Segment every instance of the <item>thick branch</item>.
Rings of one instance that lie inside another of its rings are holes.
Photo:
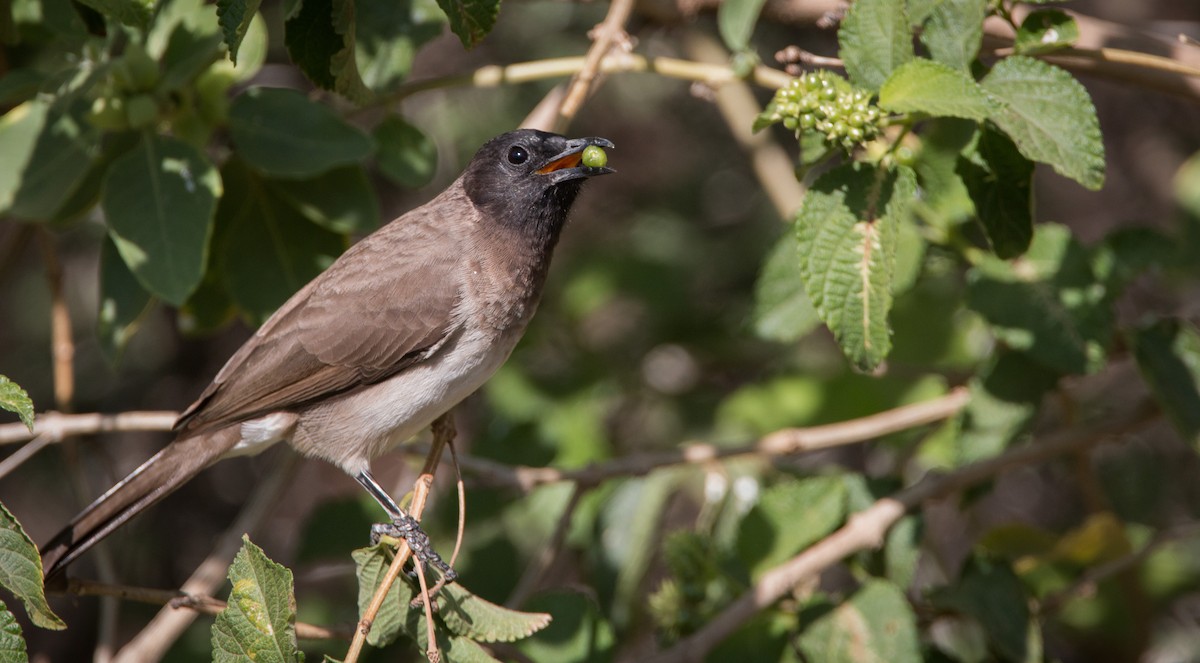
[[[705,654],[761,611],[782,598],[801,582],[823,571],[851,554],[879,546],[890,528],[908,511],[929,500],[943,498],[1007,471],[1041,463],[1064,454],[1086,449],[1128,433],[1158,417],[1157,408],[1144,406],[1121,418],[1104,420],[1085,427],[1065,431],[1011,450],[997,457],[970,465],[947,475],[928,475],[914,485],[889,497],[881,499],[865,510],[852,515],[843,527],[786,562],[766,572],[756,584],[701,629],[651,661],[657,663],[703,660]]]

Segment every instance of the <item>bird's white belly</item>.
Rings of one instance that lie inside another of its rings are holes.
[[[508,357],[520,336],[519,331],[512,330],[497,337],[468,327],[452,337],[432,358],[417,363],[389,379],[340,398],[318,405],[302,413],[292,439],[293,446],[306,455],[318,457],[338,465],[352,475],[366,469],[371,459],[417,434],[434,420],[480,387]]]

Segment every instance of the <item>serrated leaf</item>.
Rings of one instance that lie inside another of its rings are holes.
[[[1200,331],[1192,324],[1178,320],[1168,319],[1146,324],[1128,332],[1127,336],[1142,375],[1154,394],[1158,402],[1184,438],[1195,448],[1200,450]]]
[[[122,259],[114,242],[109,238],[103,244],[100,257],[99,306],[97,317],[97,332],[101,347],[110,361],[116,362],[130,339],[137,331],[146,314],[152,307],[154,299],[141,285]]]
[[[911,30],[905,10],[905,0],[856,0],[848,9],[838,32],[839,52],[850,78],[858,86],[877,91],[896,68],[914,58]]]
[[[982,40],[983,23],[987,14],[988,0],[943,0],[931,12],[921,33],[921,40],[929,50],[934,60],[960,70],[967,71],[979,52]]]
[[[335,31],[332,0],[293,0],[294,6],[289,9],[285,3],[285,44],[290,58],[313,83],[324,89],[333,90],[336,82],[330,64],[333,57],[344,48],[344,39]]]
[[[27,663],[28,659],[27,649],[21,628],[14,615],[5,604],[0,603],[0,662],[7,663]]]
[[[380,225],[379,205],[374,190],[361,166],[353,165],[336,168],[314,178],[298,180],[269,180],[268,185],[281,199],[285,200],[311,222],[338,234],[365,233],[373,230]]]
[[[717,16],[719,32],[725,44],[730,51],[737,52],[747,49],[749,45],[749,41],[765,0],[728,0],[718,5]]]
[[[269,175],[288,178],[313,177],[339,166],[356,163],[368,156],[374,147],[370,137],[344,121],[330,109],[305,97],[302,93],[290,89],[256,87],[248,90],[234,100],[230,109],[230,133],[241,157],[256,168]]]
[[[1008,137],[989,127],[984,127],[976,145],[976,153],[982,164],[963,158],[959,161],[958,172],[969,192],[978,217],[997,256],[1007,259],[1015,257],[1026,251],[1033,236],[1033,163],[1023,157]]]
[[[821,318],[831,330],[848,358],[861,370],[873,370],[887,355],[892,345],[887,317],[892,305],[892,291],[899,223],[908,223],[909,208],[915,195],[915,177],[910,169],[885,170],[851,163],[829,172],[819,178],[806,197],[795,219],[806,291]]]
[[[551,623],[551,615],[543,612],[523,612],[496,605],[473,594],[461,586],[456,584],[444,587],[437,597],[439,609],[438,614],[449,629],[455,633],[475,641],[490,642],[512,642],[528,637],[544,628]]]
[[[41,100],[25,103],[10,111],[0,121],[0,151],[4,156],[0,161],[0,209],[17,218],[36,221],[52,219],[86,177],[100,152],[100,132],[85,118],[89,106],[78,98],[66,97],[49,104]]]
[[[354,0],[333,0],[333,22],[334,30],[342,38],[342,48],[337,51],[330,60],[329,65],[334,78],[334,90],[354,102],[364,104],[370,102],[374,94],[365,84],[360,73],[355,55],[356,51],[357,29],[356,16],[358,3]]]
[[[154,2],[150,0],[79,0],[81,4],[96,10],[106,17],[114,19],[125,25],[136,28],[145,28],[148,24],[154,9]]]
[[[988,255],[968,275],[968,300],[970,307],[983,315],[993,327],[995,335],[1011,348],[1026,352],[1045,366],[1063,373],[1088,373],[1102,365],[1112,328],[1113,314],[1104,286],[1095,279],[1087,252],[1076,242],[1066,227],[1048,224],[1038,227],[1029,249],[1021,258],[1006,262]]]
[[[0,408],[17,414],[22,423],[24,423],[32,434],[34,428],[34,419],[35,415],[33,403],[25,390],[5,376],[0,374]]]
[[[221,28],[224,42],[228,49],[230,59],[236,66],[238,52],[242,42],[259,7],[261,0],[216,0],[218,22]]]
[[[212,628],[213,663],[238,663],[248,660],[258,663],[299,662],[305,660],[298,648],[295,632],[296,605],[293,590],[293,578],[290,570],[267,557],[264,552],[244,534],[243,544],[230,567],[228,575],[232,588],[226,607],[216,618]]]
[[[166,301],[176,305],[182,304],[202,279],[217,199],[221,196],[222,186],[219,174],[203,153],[188,144],[173,138],[145,132],[137,145],[112,163],[104,182],[101,203],[110,234],[125,262],[146,289]]]
[[[408,584],[401,579],[397,579],[389,589],[387,597],[372,623],[370,631],[367,636],[368,643],[377,648],[393,643],[404,631],[406,615],[414,596]],[[359,589],[358,598],[359,615],[364,614],[369,606],[393,559],[391,550],[386,544],[377,544],[371,547],[354,550],[351,555],[355,562]]]
[[[755,333],[761,338],[784,343],[793,342],[808,334],[820,324],[820,319],[805,290],[801,272],[798,240],[794,233],[784,233],[767,257],[755,287],[755,304],[752,316]]]
[[[921,189],[921,196],[916,205],[916,212],[928,223],[942,232],[950,232],[951,227],[973,215],[974,209],[969,193],[956,170],[961,152],[974,142],[978,126],[976,122],[954,118],[932,118],[926,125],[925,129],[920,136],[921,144],[914,167]]]
[[[763,491],[759,501],[743,519],[738,537],[738,554],[754,578],[788,559],[834,530],[845,518],[847,499],[845,482],[838,476],[818,476],[805,479],[785,481]]]
[[[376,127],[373,135],[379,147],[376,156],[378,165],[383,174],[396,183],[409,188],[417,188],[429,183],[435,172],[437,161],[437,149],[435,143],[420,129],[410,124],[398,115],[390,115]]]
[[[884,83],[879,94],[879,106],[892,112],[917,112],[937,116],[947,116],[982,121],[996,112],[997,105],[979,85],[966,73],[941,63],[925,59],[915,59],[896,68]]]
[[[881,580],[869,580],[848,599],[808,624],[797,638],[797,646],[809,660],[831,663],[916,663],[922,660],[918,643],[915,616],[902,591],[891,583]]]
[[[294,206],[271,190],[260,177],[237,159],[230,159],[221,172],[229,187],[220,202],[217,214],[221,243],[214,249],[219,251],[217,263],[232,296],[240,309],[259,322],[263,321],[288,298],[327,267],[346,247],[346,239],[311,222]]]
[[[451,29],[460,39],[465,48],[471,48],[481,42],[494,26],[499,10],[500,0],[438,0],[438,4],[448,17]]]
[[[1073,17],[1061,10],[1053,9],[1039,9],[1028,14],[1017,31],[1014,42],[1014,48],[1018,53],[1029,55],[1048,52],[1074,44],[1079,39],[1079,29]]]
[[[1042,61],[1023,56],[1014,56],[1000,60],[980,84],[1002,103],[990,119],[1013,140],[1023,155],[1032,160],[1049,164],[1054,170],[1092,190],[1100,189],[1104,181],[1105,168],[1103,143],[1094,105],[1084,87],[1066,71]]]
[[[27,613],[34,624],[44,629],[61,630],[66,628],[66,624],[51,610],[46,600],[43,587],[43,571],[38,550],[14,516],[0,503],[0,585],[23,602]],[[5,384],[13,384],[0,375],[0,391],[4,390]]]

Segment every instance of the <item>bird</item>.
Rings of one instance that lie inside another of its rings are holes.
[[[175,439],[89,505],[41,549],[47,584],[103,538],[220,459],[259,452],[276,443],[286,442],[302,455],[327,461],[352,476],[375,498],[393,522],[381,529],[410,537],[414,550],[428,545],[415,520],[407,515],[370,474],[371,460],[411,438],[481,386],[505,362],[537,309],[553,251],[582,185],[588,178],[613,172],[603,161],[583,163],[583,151],[615,146],[599,136],[573,139],[532,129],[518,129],[486,141],[454,182],[429,202],[402,215],[354,244],[325,270],[292,296],[236,351],[194,403],[181,413],[174,425]],[[426,557],[454,579],[435,552]]]

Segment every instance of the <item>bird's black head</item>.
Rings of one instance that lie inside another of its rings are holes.
[[[463,185],[468,196],[478,209],[488,218],[551,242],[555,241],[585,178],[615,172],[607,167],[590,167],[582,165],[582,151],[589,146],[614,147],[610,141],[596,137],[571,139],[555,134],[529,129],[523,129],[502,134],[483,145],[473,158],[463,176]]]

